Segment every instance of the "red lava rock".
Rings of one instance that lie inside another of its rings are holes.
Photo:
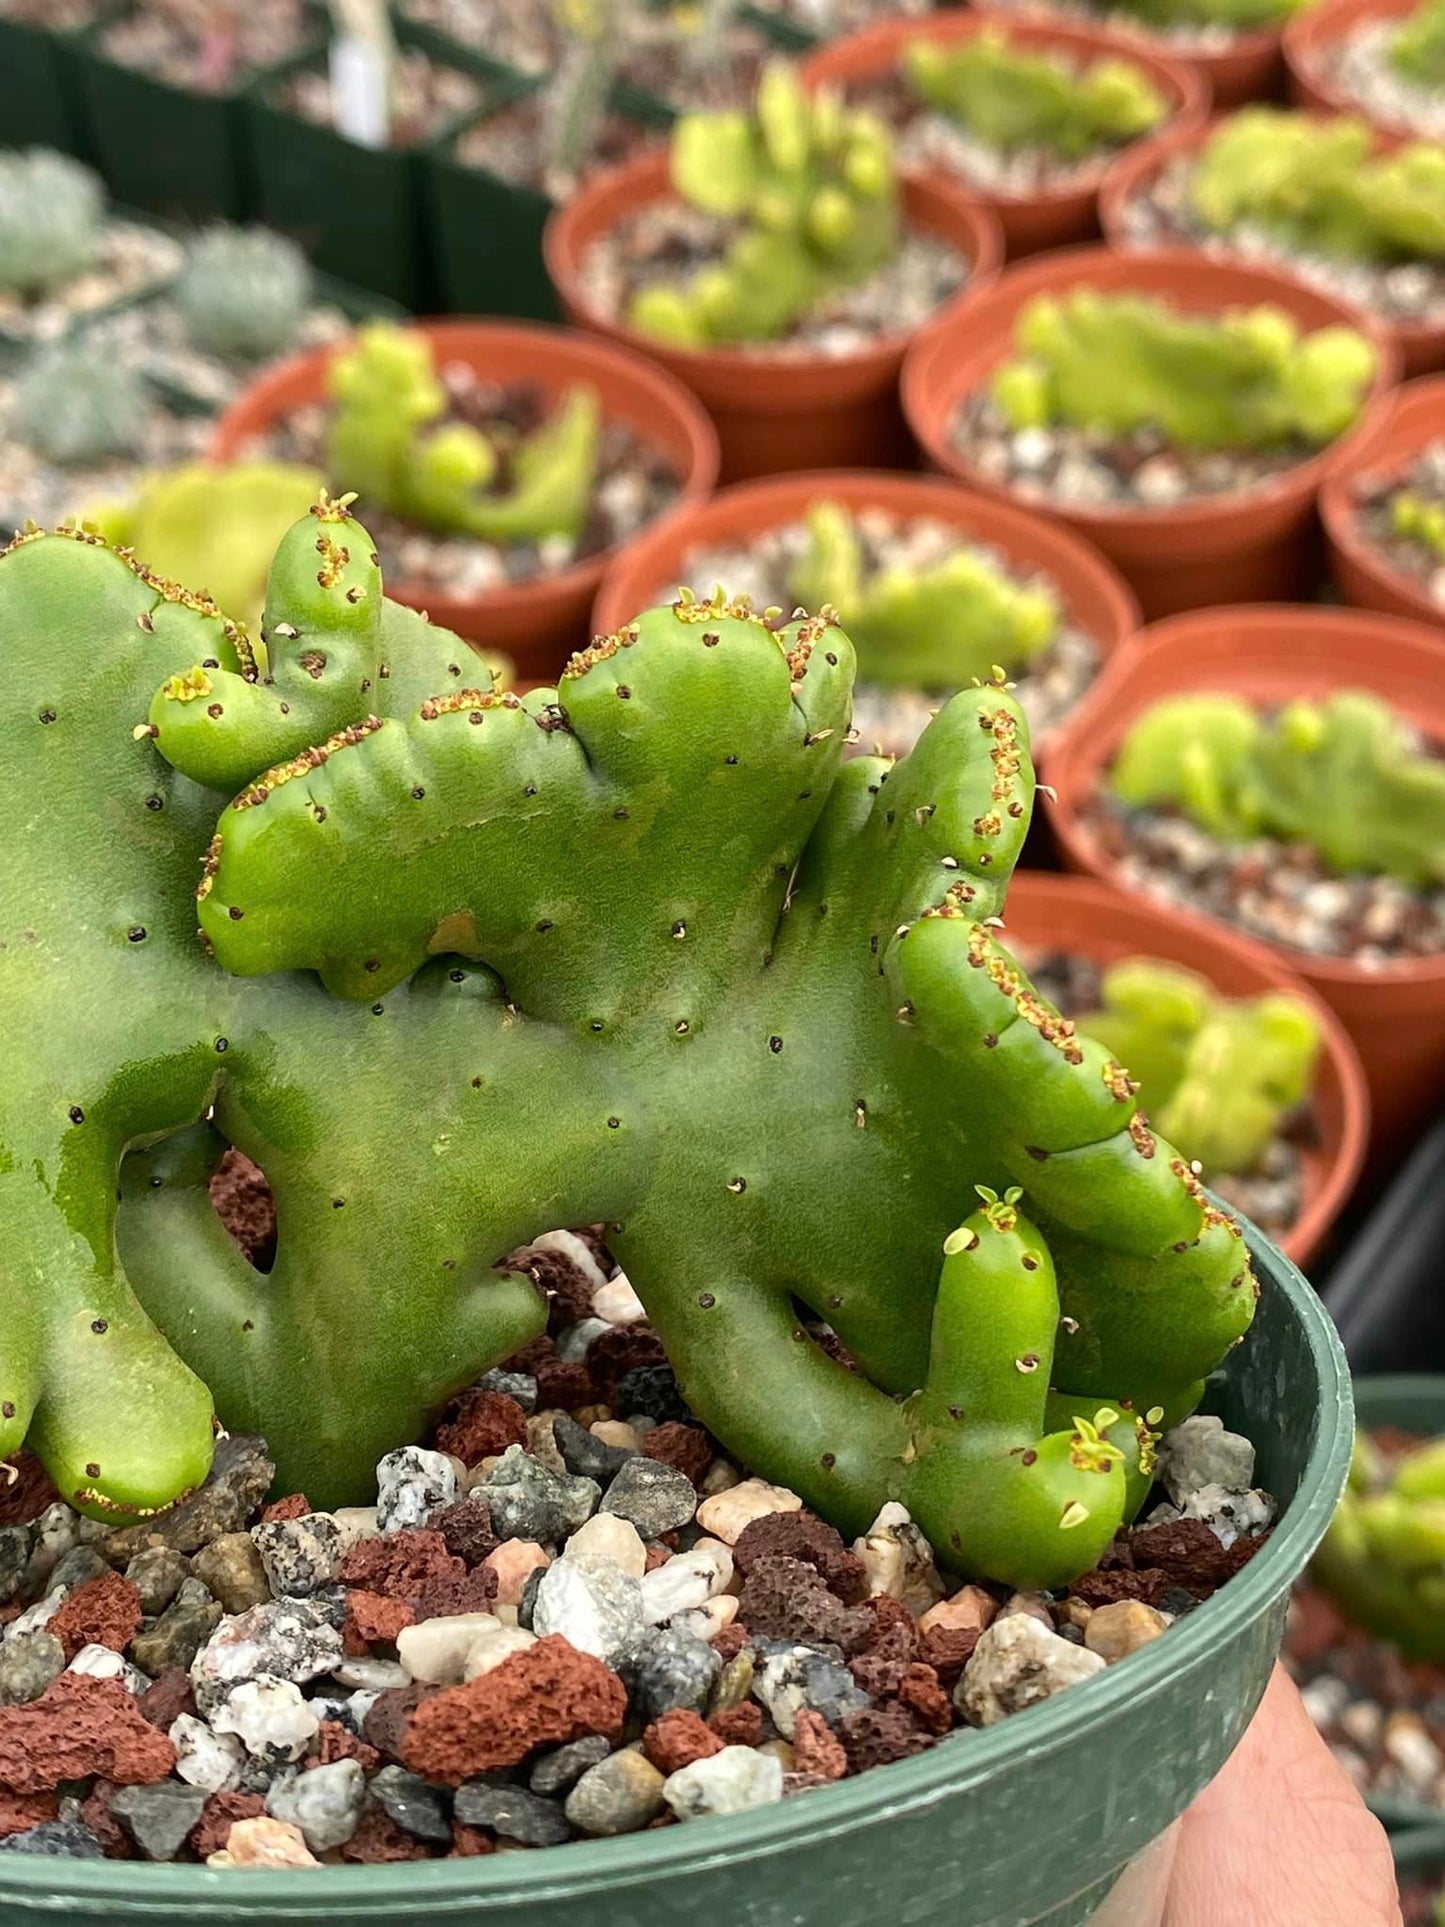
[[[391,1864],[431,1858],[426,1845],[398,1825],[379,1805],[368,1805],[355,1832],[342,1849],[343,1858],[354,1863],[365,1865]]]
[[[88,1644],[98,1644],[123,1653],[138,1630],[143,1616],[139,1594],[135,1586],[115,1572],[107,1572],[78,1586],[63,1602],[46,1629],[61,1641],[68,1663]]]
[[[861,1773],[875,1766],[901,1760],[928,1749],[936,1743],[934,1736],[922,1727],[908,1708],[895,1700],[876,1707],[857,1709],[844,1714],[839,1724],[838,1735],[846,1752],[850,1773]]]
[[[891,1653],[866,1653],[848,1661],[848,1669],[858,1687],[875,1700],[891,1699],[896,1696],[911,1668],[916,1662]]]
[[[60,1495],[34,1453],[22,1448],[10,1458],[0,1462],[0,1519],[0,1527],[26,1523],[36,1519],[52,1504],[59,1500]]]
[[[864,1589],[865,1570],[862,1561],[849,1550],[838,1531],[806,1510],[790,1513],[775,1513],[754,1520],[743,1529],[733,1549],[737,1570],[746,1576],[761,1559],[777,1556],[789,1557],[813,1567],[833,1592],[849,1604],[857,1602]]]
[[[755,1633],[812,1644],[835,1644],[846,1654],[857,1654],[875,1634],[874,1617],[860,1609],[847,1607],[833,1593],[815,1567],[791,1556],[772,1555],[755,1560],[739,1594],[739,1614]]]
[[[1098,1570],[1084,1575],[1072,1584],[1070,1591],[1073,1596],[1095,1607],[1135,1598],[1155,1607],[1173,1583],[1168,1573],[1159,1568],[1132,1569],[1116,1568],[1111,1570]]]
[[[928,1630],[923,1637],[922,1657],[925,1663],[932,1667],[941,1685],[950,1689],[956,1685],[981,1636],[981,1629],[936,1627]]]
[[[873,1634],[865,1650],[872,1655],[910,1660],[918,1658],[920,1648],[920,1636],[916,1621],[902,1601],[888,1594],[878,1594],[861,1602],[861,1610],[871,1614],[874,1620]]]
[[[265,1803],[261,1796],[252,1793],[230,1790],[213,1794],[203,1809],[200,1818],[188,1836],[189,1845],[202,1860],[225,1847],[232,1825],[241,1820],[261,1817],[265,1812]]]
[[[420,1683],[414,1683],[406,1687],[387,1689],[381,1692],[368,1710],[362,1722],[364,1739],[390,1761],[398,1762],[402,1759],[408,1724],[411,1717],[434,1690]]]
[[[34,1703],[0,1709],[0,1785],[22,1794],[52,1789],[66,1781],[100,1775],[121,1784],[143,1784],[165,1779],[176,1764],[176,1753],[168,1738],[144,1720],[131,1694],[118,1679],[103,1679],[62,1673]]]
[[[130,1838],[111,1812],[111,1801],[119,1789],[115,1783],[102,1779],[96,1782],[91,1792],[81,1805],[80,1817],[100,1842],[106,1857],[114,1859],[129,1859],[134,1857],[135,1849]]]
[[[716,1754],[723,1749],[724,1741],[693,1711],[677,1708],[667,1712],[647,1727],[643,1737],[643,1752],[660,1773],[668,1775],[701,1759]]]
[[[21,1796],[0,1788],[0,1839],[55,1819],[58,1815],[58,1799],[54,1793],[37,1793]]]
[[[731,1662],[749,1643],[751,1636],[749,1628],[741,1621],[734,1621],[731,1625],[723,1627],[709,1643],[714,1651],[719,1655],[725,1665]]]
[[[555,1358],[544,1363],[536,1370],[539,1409],[571,1411],[595,1401],[596,1388],[586,1365],[580,1362],[566,1362]]]
[[[195,1714],[197,1710],[189,1674],[178,1668],[162,1674],[137,1699],[137,1708],[149,1724],[166,1733],[177,1717],[184,1713]]]
[[[908,1668],[896,1694],[898,1702],[909,1710],[926,1730],[938,1736],[948,1733],[954,1724],[952,1703],[947,1693],[942,1690],[938,1676],[932,1667],[924,1663],[916,1663]]]
[[[482,1830],[459,1822],[453,1821],[453,1856],[458,1857],[476,1857],[494,1853],[498,1850],[495,1839]]]
[[[291,1494],[266,1506],[261,1515],[261,1523],[283,1522],[309,1516],[314,1509],[304,1494]]]
[[[440,1532],[448,1550],[470,1567],[480,1565],[500,1541],[492,1525],[490,1510],[485,1498],[477,1493],[431,1513],[429,1529]]]
[[[511,1254],[498,1269],[510,1273],[525,1272],[549,1302],[549,1331],[557,1334],[591,1316],[591,1302],[595,1286],[587,1274],[565,1252],[528,1245]]]
[[[498,1593],[498,1575],[495,1569],[479,1566],[463,1573],[442,1575],[428,1583],[415,1601],[414,1616],[416,1621],[489,1611]]]
[[[605,1401],[610,1404],[623,1377],[635,1368],[667,1365],[666,1350],[658,1336],[646,1321],[626,1326],[615,1326],[597,1336],[587,1350],[587,1371]]]
[[[413,1602],[430,1582],[445,1576],[459,1576],[466,1570],[461,1559],[450,1553],[441,1532],[428,1529],[399,1531],[362,1540],[349,1551],[338,1574],[343,1585]]]
[[[1201,1520],[1184,1519],[1136,1529],[1131,1540],[1135,1567],[1163,1569],[1172,1584],[1206,1597],[1240,1570],[1257,1551],[1261,1541],[1245,1536],[1225,1548],[1213,1530]]]
[[[475,1466],[484,1458],[502,1455],[512,1443],[525,1445],[527,1441],[526,1413],[516,1400],[504,1394],[473,1387],[455,1400],[436,1428],[435,1440],[438,1451],[459,1457],[467,1466]]]
[[[653,1428],[644,1438],[642,1449],[644,1455],[683,1472],[695,1486],[700,1484],[712,1462],[715,1453],[709,1435],[702,1428],[675,1421],[668,1421]]]
[[[847,1753],[820,1713],[806,1707],[797,1712],[793,1739],[794,1771],[816,1777],[815,1783],[824,1784],[843,1778],[849,1765]]]
[[[362,1657],[373,1643],[394,1645],[401,1630],[413,1623],[416,1616],[409,1602],[358,1588],[348,1592],[343,1635],[347,1652]]]
[[[565,1639],[552,1634],[470,1683],[441,1690],[412,1713],[402,1753],[403,1763],[426,1778],[455,1787],[473,1776],[517,1763],[539,1745],[563,1745],[595,1733],[614,1738],[620,1733],[627,1711],[627,1693],[620,1679],[600,1661],[573,1648]]]
[[[328,1765],[347,1758],[358,1760],[368,1778],[382,1766],[382,1756],[378,1750],[354,1734],[337,1720],[322,1720],[309,1755],[310,1764]]]
[[[711,1715],[709,1722],[712,1729],[726,1745],[756,1745],[761,1735],[763,1718],[761,1708],[753,1701],[744,1701],[734,1706],[720,1710]]]
[[[277,1238],[277,1216],[274,1198],[263,1172],[234,1146],[227,1151],[208,1185],[211,1201],[226,1230],[256,1268],[268,1272],[274,1263]]]

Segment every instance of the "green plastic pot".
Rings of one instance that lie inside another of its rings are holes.
[[[39,145],[91,157],[79,139],[81,129],[64,78],[64,65],[72,53],[75,36],[60,34],[17,21],[0,20],[0,130],[5,145],[24,147]]]
[[[1353,1433],[1345,1357],[1315,1294],[1296,1268],[1253,1232],[1250,1236],[1263,1293],[1254,1329],[1210,1387],[1207,1406],[1257,1441],[1260,1481],[1282,1501],[1282,1516],[1268,1544],[1218,1596],[1118,1667],[985,1731],[961,1734],[919,1757],[750,1813],[537,1853],[312,1872],[239,1872],[0,1856],[0,1920],[8,1927],[34,1927],[61,1916],[69,1927],[186,1923],[188,1927],[362,1926],[450,1927],[492,1919],[514,1927],[674,1927],[681,1910],[696,1921],[791,1927],[806,1919],[836,1927],[922,1927],[944,1916],[951,1927],[1079,1927],[1101,1908],[1126,1867],[1162,1836],[1232,1752],[1260,1700],[1278,1650],[1289,1589],[1316,1547],[1344,1486]],[[1143,1927],[1158,1915],[1131,1905],[1097,1921]]]

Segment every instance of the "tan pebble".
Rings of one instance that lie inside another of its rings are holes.
[[[636,1451],[641,1449],[642,1437],[631,1425],[617,1419],[607,1419],[593,1423],[589,1428],[592,1435],[604,1443],[622,1449]]]
[[[698,1508],[697,1521],[704,1531],[730,1546],[734,1545],[747,1525],[758,1519],[776,1514],[802,1511],[802,1499],[793,1492],[759,1479],[748,1479],[733,1487],[706,1499]]]
[[[493,1607],[493,1613],[500,1623],[515,1627],[519,1622],[519,1605],[510,1603],[494,1602]]]
[[[566,1463],[556,1443],[553,1427],[556,1413],[548,1411],[527,1417],[527,1452],[560,1476],[567,1473]]]
[[[518,1627],[509,1626],[493,1618],[490,1630],[484,1631],[472,1646],[464,1662],[463,1680],[469,1682],[495,1669],[517,1654],[536,1644],[536,1635]]]
[[[598,1562],[614,1565],[640,1581],[647,1568],[647,1550],[633,1523],[617,1514],[597,1513],[585,1522],[566,1542],[565,1555],[572,1563],[586,1567]]]
[[[293,1824],[262,1816],[238,1820],[231,1826],[225,1848],[208,1856],[207,1864],[214,1867],[243,1867],[260,1868],[313,1867],[321,1864],[310,1851],[299,1828]]]
[[[724,1593],[708,1599],[697,1611],[711,1622],[710,1629],[701,1636],[710,1641],[736,1620],[739,1608],[738,1598],[732,1594]]]
[[[885,1503],[866,1535],[855,1541],[852,1550],[862,1560],[869,1596],[889,1595],[902,1601],[917,1619],[943,1599],[945,1588],[933,1560],[932,1550],[905,1507],[895,1502]]]
[[[1080,1599],[1068,1597],[1054,1608],[1058,1625],[1070,1625],[1080,1630],[1086,1630],[1095,1609],[1086,1602]]]
[[[1126,1656],[1159,1636],[1171,1622],[1166,1616],[1140,1600],[1123,1600],[1098,1607],[1092,1614],[1085,1630],[1085,1643],[1088,1649],[1099,1654],[1111,1663]]]
[[[600,1423],[611,1421],[614,1416],[611,1406],[604,1404],[591,1404],[577,1408],[572,1415],[577,1423],[590,1430]]]
[[[593,1294],[592,1311],[595,1316],[614,1326],[626,1326],[640,1321],[646,1317],[645,1307],[625,1274],[619,1273]]]
[[[1001,1618],[1024,1613],[1050,1630],[1054,1630],[1054,1617],[1042,1592],[1016,1591],[999,1610],[997,1616]]]
[[[536,1568],[550,1566],[551,1559],[541,1546],[532,1541],[508,1540],[497,1546],[483,1561],[483,1565],[496,1572],[498,1580],[497,1602],[515,1606],[521,1603],[527,1579]]]
[[[992,1596],[979,1586],[969,1584],[950,1597],[929,1608],[918,1621],[920,1629],[925,1633],[936,1628],[952,1631],[984,1630],[997,1615],[998,1607]]]
[[[794,1771],[794,1749],[786,1739],[778,1738],[764,1741],[756,1748],[757,1753],[774,1756],[781,1761],[785,1773]]]
[[[742,1481],[742,1473],[730,1462],[720,1457],[715,1458],[702,1483],[701,1492],[708,1497],[736,1488]]]

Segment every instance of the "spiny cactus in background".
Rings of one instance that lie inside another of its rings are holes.
[[[1390,500],[1390,518],[1394,533],[1403,539],[1419,543],[1438,557],[1445,559],[1445,504],[1421,496],[1408,489],[1400,489]]]
[[[130,547],[158,575],[174,580],[200,583],[221,608],[250,625],[260,619],[268,570],[283,535],[316,498],[323,478],[307,468],[260,460],[221,466],[197,462],[141,475],[135,493],[128,499],[89,505],[80,512],[83,524],[97,528],[109,544]]]
[[[1263,834],[1311,844],[1328,867],[1337,872],[1386,873],[1409,885],[1427,887],[1445,880],[1445,764],[1422,751],[1411,729],[1385,702],[1365,691],[1344,690],[1320,702],[1298,700],[1265,717],[1239,698],[1205,693],[1165,699],[1144,712],[1126,735],[1109,780],[1115,796],[1128,805],[1174,804],[1209,833],[1232,842]]]
[[[753,112],[729,111],[685,115],[672,131],[671,178],[677,193],[692,206],[737,225],[721,259],[684,282],[659,281],[637,290],[628,313],[635,326],[658,339],[686,347],[777,338],[827,294],[867,279],[895,254],[901,227],[891,137],[883,123],[868,112],[846,108],[838,92],[824,87],[807,96],[787,63],[775,61],[761,75]]]
[[[1185,1156],[1199,1163],[1206,1178],[1250,1172],[1268,1148],[1284,1118],[1308,1095],[1319,1048],[1319,1025],[1305,1001],[1284,991],[1236,1001],[1215,995],[1207,981],[1184,969],[1151,959],[1137,957],[1112,966],[1102,977],[1100,1010],[1078,1015],[1080,1028],[1103,1044],[1138,1082],[1141,1110]]]
[[[1358,1431],[1348,1487],[1313,1564],[1313,1574],[1362,1627],[1392,1642],[1413,1659],[1445,1661],[1445,1437],[1432,1439],[1398,1456],[1384,1454],[1363,1429]]]
[[[98,175],[74,160],[45,148],[35,148],[24,151],[0,152],[0,289],[28,298],[39,297],[68,283],[91,265],[98,251],[106,196]]]
[[[572,659],[557,686],[521,700],[466,683],[471,660],[451,637],[384,603],[370,538],[340,504],[325,502],[281,543],[266,599],[267,683],[239,627],[87,538],[25,537],[0,563],[0,712],[11,830],[0,846],[5,926],[36,933],[0,952],[6,1013],[36,1045],[8,1064],[0,1105],[0,1454],[29,1436],[66,1495],[101,1517],[160,1504],[206,1469],[212,1396],[225,1423],[265,1431],[286,1481],[326,1505],[361,1496],[380,1452],[417,1436],[445,1398],[541,1329],[546,1309],[528,1281],[495,1272],[499,1257],[554,1224],[605,1221],[696,1411],[734,1453],[856,1531],[892,1496],[909,1505],[947,1564],[1017,1584],[1054,1585],[1093,1565],[1143,1493],[1152,1430],[1192,1409],[1204,1378],[1249,1325],[1255,1294],[1239,1228],[1211,1207],[1183,1159],[1144,1127],[1123,1072],[1036,996],[990,931],[1028,825],[1034,787],[1022,715],[1004,688],[972,689],[945,707],[906,762],[845,758],[854,656],[842,628],[819,618],[777,627],[741,604],[681,597]],[[281,1239],[271,1275],[253,1273],[210,1209],[204,1181],[226,1139],[257,1160],[277,1192]],[[847,1370],[808,1336],[799,1307],[832,1327],[860,1369]]]
[[[590,158],[608,110],[610,92],[627,51],[633,0],[553,0],[553,13],[565,41],[555,75],[546,88],[543,104],[544,144],[550,170],[568,179],[577,176]]]
[[[826,500],[813,503],[808,512],[809,547],[788,584],[791,599],[807,608],[835,608],[856,647],[860,678],[878,683],[949,691],[993,676],[995,664],[1011,672],[1048,647],[1057,637],[1060,621],[1059,605],[1046,588],[1022,587],[982,555],[962,546],[927,571],[888,566],[865,576],[863,549],[852,518],[843,504]]]
[[[1424,0],[1403,22],[1390,43],[1388,62],[1401,77],[1419,86],[1434,88],[1445,86],[1445,0]]]
[[[1377,362],[1368,339],[1348,327],[1326,327],[1305,335],[1283,310],[1265,305],[1201,317],[1144,294],[1107,295],[1082,287],[1058,299],[1039,296],[1024,309],[1015,328],[1016,354],[995,372],[990,393],[1008,423],[1017,429],[1063,422],[1120,436],[1153,427],[1178,447],[1256,449],[1302,440],[1320,445],[1340,435],[1357,418]]]
[[[1445,255],[1445,145],[1419,141],[1376,155],[1377,138],[1366,123],[1345,117],[1327,120],[1269,107],[1250,107],[1224,121],[1205,143],[1188,188],[1193,209],[1208,227],[1225,234],[1242,223],[1274,233],[1296,250],[1344,259],[1380,262]]]
[[[17,381],[8,433],[57,465],[80,467],[135,452],[143,432],[149,404],[144,381],[86,344],[61,342],[36,353]]]
[[[423,526],[499,542],[539,541],[553,535],[575,540],[588,517],[597,466],[601,418],[597,392],[581,385],[565,392],[550,417],[532,432],[503,446],[464,422],[447,422],[447,394],[436,374],[431,348],[423,334],[378,321],[360,330],[354,345],[333,359],[327,380],[331,407],[326,458],[333,479],[368,502]]]
[[[948,115],[980,140],[1005,152],[1042,147],[1066,160],[1081,159],[1103,148],[1124,144],[1154,129],[1168,116],[1168,103],[1143,69],[1123,58],[1099,58],[1080,68],[1057,55],[1013,44],[1005,27],[990,26],[965,39],[945,44],[916,38],[904,48],[903,71],[916,92],[930,106]]]
[[[216,227],[201,233],[191,244],[174,295],[193,344],[211,354],[242,360],[258,360],[278,355],[295,344],[312,295],[312,273],[305,256],[294,242],[269,230]]]

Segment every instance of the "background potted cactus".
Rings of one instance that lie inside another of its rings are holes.
[[[1160,135],[1197,125],[1207,107],[1206,89],[1188,64],[1075,24],[983,17],[960,11],[884,21],[813,53],[803,68],[806,81],[841,86],[852,100],[869,104],[897,128],[901,161],[953,173],[991,208],[1002,224],[1009,258],[1098,236],[1097,194],[1104,169],[1121,151],[1149,151]]]
[[[1340,468],[1321,492],[1321,514],[1329,544],[1332,573],[1348,603],[1437,623],[1445,619],[1445,547],[1436,511],[1445,493],[1445,381],[1437,377],[1408,384],[1396,395],[1387,416]]]
[[[937,177],[897,175],[888,131],[875,118],[844,107],[830,90],[808,97],[787,67],[776,63],[765,72],[751,117],[738,112],[690,115],[677,126],[668,156],[646,157],[598,178],[552,217],[543,240],[549,269],[571,319],[658,357],[706,403],[721,436],[725,480],[793,468],[901,462],[910,452],[896,397],[896,373],[908,338],[988,280],[1001,252],[996,225],[974,201]]]
[[[672,1361],[679,1389],[740,1457],[849,1527],[892,1536],[897,1574],[925,1569],[897,1514],[875,1516],[885,1492],[912,1510],[944,1559],[1013,1583],[1067,1582],[1108,1548],[1150,1475],[1140,1455],[1223,1355],[1216,1407],[1258,1437],[1257,1475],[1285,1506],[1270,1536],[1263,1492],[1229,1490],[1232,1542],[1253,1556],[1217,1597],[1111,1667],[1021,1609],[983,1628],[973,1654],[1067,1648],[1077,1685],[1014,1719],[970,1657],[959,1680],[978,1731],[784,1804],[776,1754],[743,1813],[568,1849],[540,1870],[512,1853],[347,1873],[291,1864],[262,1874],[227,1845],[201,1877],[0,1853],[0,1897],[19,1921],[63,1895],[77,1920],[167,1918],[219,1890],[261,1916],[320,1904],[353,1918],[516,1906],[542,1922],[676,1900],[677,1882],[708,1907],[823,1904],[859,1924],[874,1911],[862,1877],[885,1851],[902,1905],[932,1893],[945,1868],[971,1867],[966,1927],[1012,1912],[1076,1927],[1227,1756],[1265,1687],[1286,1588],[1313,1548],[1344,1479],[1350,1412],[1342,1361],[1300,1275],[1260,1240],[1246,1239],[1136,1112],[1129,1080],[1031,992],[988,923],[1026,832],[1033,781],[1021,715],[999,683],[962,694],[891,773],[870,758],[844,763],[852,648],[837,623],[808,617],[777,629],[742,604],[681,598],[578,656],[527,703],[448,681],[454,642],[384,602],[369,533],[326,497],[282,542],[267,593],[263,681],[244,629],[91,538],[27,536],[0,562],[0,607],[24,640],[2,692],[26,795],[45,804],[0,853],[7,900],[26,899],[41,824],[85,807],[70,864],[83,918],[37,907],[34,945],[8,966],[35,1033],[50,1040],[6,1100],[6,1137],[21,1152],[0,1180],[7,1258],[28,1289],[0,1297],[5,1326],[1,1450],[27,1437],[113,1556],[188,1528],[202,1507],[264,1499],[265,1470],[241,1499],[235,1468],[260,1469],[238,1428],[264,1424],[285,1482],[333,1505],[364,1494],[381,1447],[416,1433],[428,1408],[535,1332],[549,1315],[525,1276],[492,1274],[489,1262],[541,1213],[604,1220]],[[400,1745],[435,1797],[485,1794],[470,1769],[500,1731],[486,1709],[511,1689],[608,1739],[622,1723],[621,1673],[578,1647],[568,1676],[606,1704],[558,1705],[547,1637],[456,1687],[417,1678]],[[309,1685],[346,1658],[322,1609],[278,1552],[328,1539],[323,1518],[288,1507],[262,1541],[281,1597],[213,1626],[192,1666],[198,1706],[267,1745],[241,1649],[253,1634]],[[273,1270],[260,1280],[214,1217],[204,1189],[226,1134],[261,1162],[283,1206]],[[374,1562],[458,1489],[444,1455],[401,1450],[384,1459],[380,1513],[350,1520]],[[1172,1429],[1159,1467],[1168,1489],[1202,1499],[1204,1464],[1256,1478],[1256,1453],[1239,1433],[1201,1419]],[[0,1737],[46,1731],[59,1705],[122,1707],[114,1679],[51,1685],[35,1704],[0,1713]],[[104,769],[133,837],[95,840],[92,796],[73,781],[78,744]],[[71,976],[105,988],[84,1030],[43,1021]],[[815,1298],[861,1370],[847,1371],[803,1330],[796,1293]],[[520,1444],[486,1473],[489,1510],[523,1503]],[[1054,1846],[1003,1822],[1023,1801],[1072,1818]],[[121,1777],[162,1778],[171,1745],[153,1726]],[[664,1803],[705,1815],[700,1790],[737,1763],[694,1774]],[[335,1837],[289,1779],[270,1799]],[[216,1460],[222,1483],[159,1515]],[[384,1103],[399,1122],[378,1162],[373,1126]],[[25,1754],[26,1785],[70,1763]],[[148,1140],[115,1194],[125,1144]],[[216,1454],[214,1396],[234,1434]]]
[[[373,525],[383,552],[399,572],[392,592],[478,644],[507,654],[526,678],[553,675],[567,651],[585,641],[587,617],[610,545],[659,513],[706,496],[716,475],[716,444],[703,410],[664,372],[608,344],[545,328],[485,322],[436,322],[409,328],[374,323],[352,342],[296,356],[269,370],[239,396],[218,423],[210,453],[223,462],[245,453],[316,464],[336,487],[356,489],[374,510]]]
[[[1325,0],[1292,20],[1284,40],[1292,97],[1308,108],[1360,113],[1386,133],[1404,137],[1438,138],[1445,134],[1445,115],[1440,108],[1442,11],[1435,0]]]
[[[1105,249],[1078,249],[1013,267],[963,315],[919,341],[905,363],[902,392],[910,424],[933,462],[971,484],[1056,513],[1116,562],[1151,617],[1228,598],[1288,596],[1308,580],[1317,487],[1376,417],[1376,401],[1395,376],[1394,352],[1367,317],[1286,277],[1174,251],[1122,255]]]
[[[1430,758],[1443,733],[1438,693],[1445,645],[1426,627],[1352,611],[1261,607],[1206,610],[1155,625],[1101,679],[1051,744],[1045,771],[1058,794],[1050,816],[1068,864],[1138,892],[1167,897],[1192,916],[1217,916],[1265,942],[1330,1004],[1355,1039],[1369,1078],[1375,1122],[1372,1152],[1381,1161],[1404,1140],[1436,1101],[1445,1054],[1441,991],[1445,954],[1432,934],[1439,907],[1438,766]],[[1305,794],[1331,795],[1328,812],[1288,817]],[[1178,758],[1171,776],[1158,763],[1160,751]],[[1246,764],[1261,771],[1258,789],[1244,775]],[[1192,747],[1197,726],[1214,748]],[[1250,795],[1237,814],[1241,779]]]
[[[1201,128],[1172,133],[1146,153],[1126,153],[1111,167],[1100,197],[1106,232],[1115,246],[1198,246],[1212,254],[1249,260],[1274,258],[1282,268],[1371,312],[1394,334],[1406,375],[1424,373],[1445,363],[1445,145],[1389,142],[1357,118],[1320,119],[1271,107],[1252,107]]]

